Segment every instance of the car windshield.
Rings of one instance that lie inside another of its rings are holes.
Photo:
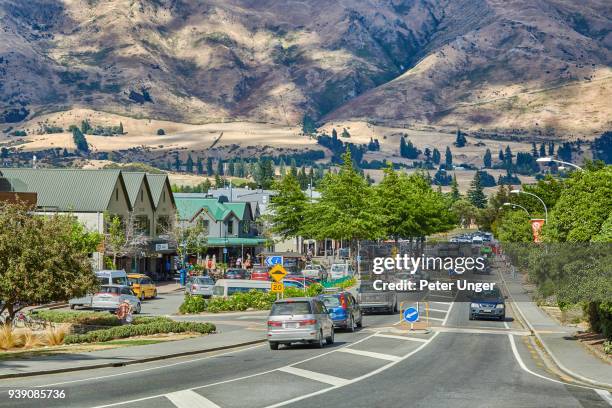
[[[321,297],[321,299],[325,305],[326,307],[330,308],[337,307],[341,305],[339,298],[335,296],[323,296],[325,297]]]
[[[101,290],[97,293],[104,293],[119,294],[120,292],[121,287],[115,287],[103,286],[99,289]]]
[[[214,281],[210,278],[198,278],[196,279],[195,279],[194,283],[198,284],[207,285],[213,285],[214,283]]]
[[[301,301],[297,302],[285,302],[275,303],[272,308],[271,315],[275,316],[292,315],[301,315],[310,314],[311,310],[310,303],[305,301]]]
[[[343,264],[334,264],[333,266],[332,264],[331,271],[334,272],[344,272],[347,268],[347,266]]]
[[[480,299],[488,299],[497,298],[501,297],[500,292],[498,288],[495,288],[491,290],[484,290],[481,292],[473,294],[475,298]]]

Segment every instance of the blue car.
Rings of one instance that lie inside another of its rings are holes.
[[[362,322],[363,316],[359,305],[353,295],[347,291],[330,294],[324,294],[317,296],[325,305],[333,322],[334,327],[346,329],[351,332],[355,331],[357,327],[362,327]]]

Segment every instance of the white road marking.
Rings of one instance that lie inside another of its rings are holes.
[[[595,389],[595,392],[610,405],[612,406],[612,396],[609,391],[601,389]]]
[[[437,318],[429,316],[428,319],[431,320],[444,322],[446,319],[441,318]]]
[[[510,329],[510,327],[506,321],[505,322],[505,319],[503,323],[505,328]]]
[[[432,327],[432,330],[438,332],[466,333],[473,334],[491,334],[504,335],[511,334],[519,336],[529,336],[531,333],[525,330],[511,330],[491,328],[486,328],[482,327],[478,328],[468,328],[446,327]]]
[[[280,371],[284,372],[316,381],[326,383],[335,386],[340,386],[348,384],[349,380],[342,378],[329,375],[308,370],[300,369],[293,366],[288,366],[277,369]]]
[[[398,361],[401,357],[397,356],[386,354],[361,350],[348,348],[344,348],[338,351],[352,354],[368,357],[385,360],[390,361]]]
[[[442,323],[442,326],[445,326],[449,317],[454,306],[455,302],[452,302],[444,319]],[[459,293],[458,291],[457,294]]]
[[[381,334],[376,334],[375,338],[376,337],[389,338],[395,339],[412,341],[425,343],[429,340],[420,338],[404,336],[395,335]]]
[[[449,311],[447,310],[439,309],[429,308],[428,310],[431,312],[437,312],[446,313]]]
[[[191,390],[184,390],[164,395],[178,408],[220,408],[220,407],[206,398],[195,392]]]
[[[430,301],[430,303],[434,303],[446,305],[452,305],[453,302],[448,302],[434,301]]]

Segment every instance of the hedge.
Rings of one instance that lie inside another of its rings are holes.
[[[54,323],[69,323],[77,325],[108,326],[121,326],[120,320],[113,314],[106,312],[80,311],[67,311],[45,310],[40,310],[35,313],[36,317]],[[132,325],[168,322],[172,322],[171,318],[163,317],[155,317],[135,316]]]
[[[169,321],[167,322],[156,322],[143,324],[119,326],[106,329],[92,331],[85,334],[75,334],[66,336],[64,340],[64,344],[101,342],[137,336],[153,335],[163,333],[175,333],[194,332],[204,334],[209,334],[216,331],[216,326],[211,323],[183,322]]]

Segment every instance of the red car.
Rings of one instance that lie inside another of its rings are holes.
[[[254,267],[251,272],[251,280],[255,280],[266,281],[270,280],[270,275],[269,277],[268,269],[263,267]]]

